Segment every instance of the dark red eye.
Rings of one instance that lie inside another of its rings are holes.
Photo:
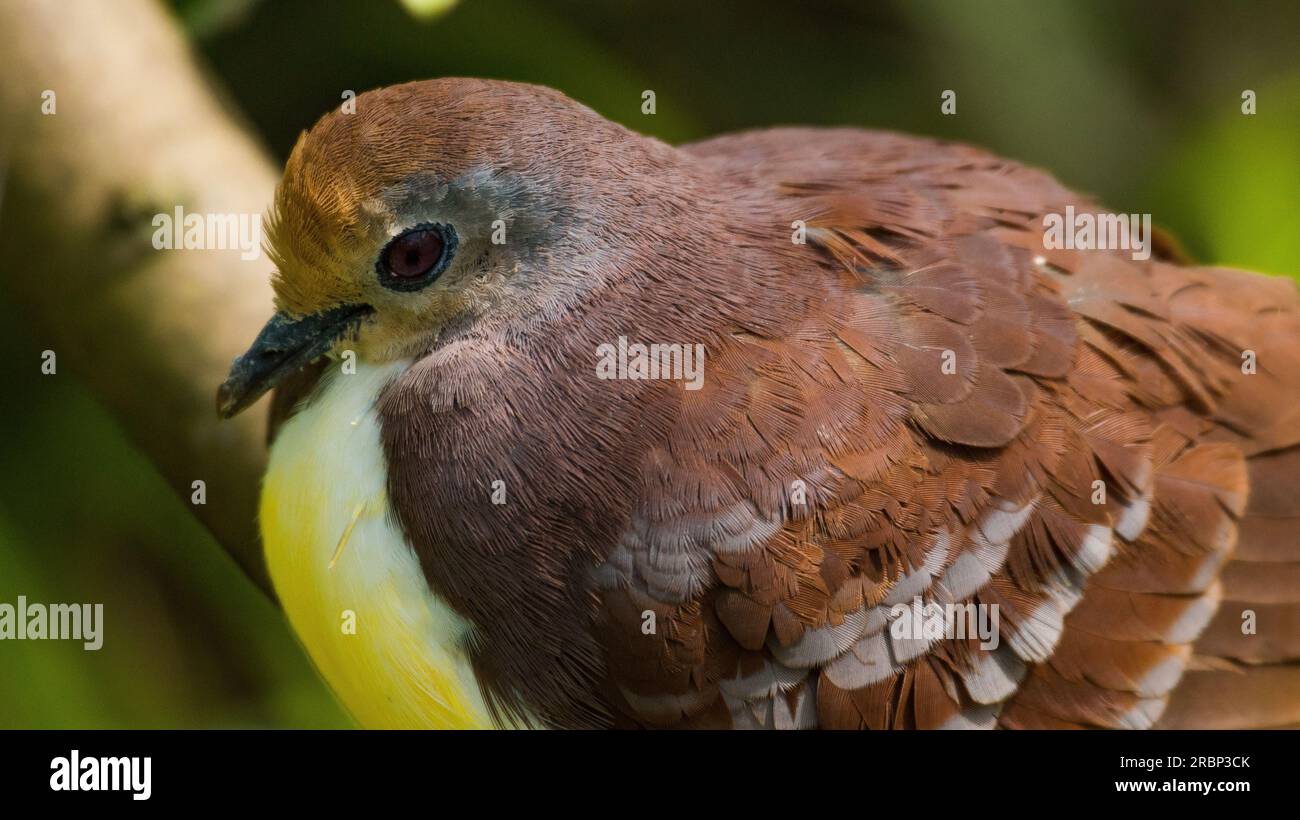
[[[443,253],[444,243],[440,235],[432,229],[415,229],[398,236],[389,244],[384,256],[385,266],[391,276],[403,279],[412,279],[424,276],[437,264]]]
[[[390,289],[402,291],[412,291],[420,289],[433,282],[446,267],[455,251],[457,239],[454,229],[449,225],[425,223],[408,229],[391,240],[381,253],[377,266],[381,284]]]

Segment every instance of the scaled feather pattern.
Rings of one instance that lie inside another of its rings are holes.
[[[383,89],[357,98],[356,114],[330,113],[295,148],[277,199],[272,235],[280,309],[303,315],[354,300],[387,226],[370,215],[420,194],[486,222],[499,217],[518,231],[513,250],[483,246],[480,275],[499,286],[483,294],[451,284],[421,319],[438,328],[379,399],[392,505],[433,589],[475,627],[470,650],[477,679],[498,713],[555,727],[980,728],[1282,726],[1300,723],[1300,304],[1293,283],[1233,270],[1182,264],[1161,248],[1141,262],[1126,250],[1051,249],[1044,240],[1045,215],[1100,210],[1043,173],[964,145],[856,129],[775,128],[675,147],[635,134],[549,89],[473,80],[442,80]],[[703,382],[597,378],[596,349],[619,340],[704,346]],[[990,649],[976,636],[899,635],[893,621],[915,603],[998,607],[997,640]],[[511,501],[494,505],[486,485],[501,478]],[[1258,616],[1258,634],[1241,629],[1247,610]]]

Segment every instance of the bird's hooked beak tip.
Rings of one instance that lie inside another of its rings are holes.
[[[220,419],[229,419],[241,412],[286,378],[294,374],[328,351],[337,341],[354,332],[364,317],[374,311],[369,305],[347,305],[296,319],[278,311],[265,325],[249,349],[234,361],[227,379],[217,390],[216,407]]]

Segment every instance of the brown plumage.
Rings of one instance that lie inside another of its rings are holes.
[[[727,136],[677,148],[631,133],[549,89],[474,80],[438,80],[385,89],[358,97],[356,114],[330,113],[298,142],[277,197],[273,237],[278,307],[296,317],[363,301],[373,308],[352,345],[368,360],[415,359],[379,398],[391,503],[434,591],[476,627],[469,650],[479,681],[497,710],[557,726],[1096,727],[1273,726],[1300,723],[1300,298],[1291,283],[1226,269],[1182,266],[1161,252],[1139,263],[1126,251],[1046,249],[1044,215],[1099,209],[1042,173],[962,145],[853,129],[778,129]],[[375,260],[403,213],[434,212],[460,234],[456,259],[433,286],[416,295],[375,288]],[[599,380],[596,349],[624,336],[631,342],[705,345],[702,389],[671,380]],[[892,606],[922,601],[998,605],[1000,643],[991,651],[972,638],[897,638],[890,628]],[[509,487],[509,504],[492,503],[492,481]],[[1258,635],[1242,634],[1244,610],[1257,614]],[[507,226],[503,245],[488,240],[495,219]]]

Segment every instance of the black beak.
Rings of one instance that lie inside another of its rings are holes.
[[[366,305],[348,305],[294,320],[283,313],[276,313],[263,328],[248,351],[235,360],[228,376],[217,392],[217,408],[219,416],[224,419],[231,418],[253,403],[266,392],[328,351],[336,341],[352,333],[372,308]]]

